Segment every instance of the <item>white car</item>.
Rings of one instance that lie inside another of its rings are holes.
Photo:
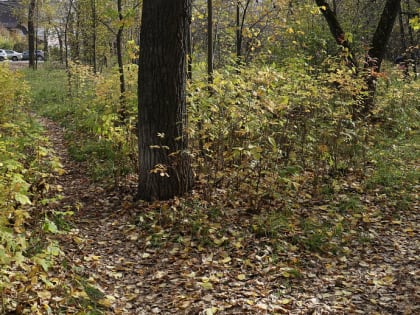
[[[0,49],[0,61],[3,61],[8,59],[6,51],[2,49]]]
[[[12,50],[5,50],[6,54],[7,54],[7,58],[13,61],[23,60],[22,59],[23,55],[21,55],[23,54]]]

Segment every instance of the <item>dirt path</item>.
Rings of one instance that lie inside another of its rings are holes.
[[[91,182],[82,167],[69,159],[63,138],[63,131],[54,123],[44,120],[44,124],[67,173],[58,180],[63,188],[62,208],[77,210],[73,221],[76,226],[61,242],[68,259],[79,268],[85,277],[94,279],[104,293],[109,296],[110,310],[107,314],[357,314],[420,314],[419,278],[419,210],[417,206],[396,220],[388,219],[378,223],[372,217],[372,226],[366,228],[366,245],[348,249],[348,254],[335,257],[288,251],[275,257],[271,248],[260,246],[258,242],[245,237],[238,246],[205,248],[186,244],[186,236],[178,242],[163,233],[158,244],[135,225],[141,213],[147,218],[147,205],[133,203],[129,195],[107,191]],[[292,261],[298,263],[299,268],[292,270],[287,262]],[[233,235],[239,232],[233,227],[226,230]],[[153,235],[160,235],[156,229]],[[159,227],[151,226],[152,230]]]

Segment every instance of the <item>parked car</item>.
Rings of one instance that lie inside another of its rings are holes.
[[[35,55],[36,56],[36,60],[41,61],[45,60],[45,55],[43,51],[41,50],[36,50]],[[22,54],[23,57],[22,60],[29,60],[29,51],[24,51]]]
[[[7,54],[5,50],[4,49],[0,49],[0,61],[3,61],[8,59],[7,56]]]
[[[5,50],[6,54],[7,54],[7,58],[13,61],[15,61],[22,60],[23,56],[22,55],[24,54],[11,50]]]

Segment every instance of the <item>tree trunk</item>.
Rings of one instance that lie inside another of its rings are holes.
[[[138,97],[139,101],[139,181],[137,198],[145,200],[165,200],[184,193],[192,187],[193,181],[193,175],[190,163],[190,157],[187,151],[188,143],[186,132],[187,123],[186,102],[186,68],[187,40],[191,9],[191,0],[144,0],[143,5],[140,42],[139,81]]]
[[[399,21],[400,33],[401,47],[403,51],[406,51],[407,47],[405,36],[405,34],[403,18],[401,7],[401,3],[400,5],[399,12]]]
[[[64,49],[63,40],[60,28],[56,27],[55,28],[55,34],[58,40],[59,45],[59,49],[60,63],[63,64],[64,64]]]
[[[93,70],[96,75],[97,71],[97,21],[96,0],[91,0],[92,20],[92,33],[93,31],[92,40],[92,50],[93,54],[92,58]]]
[[[128,115],[127,114],[125,95],[126,91],[125,78],[123,60],[123,43],[122,45],[123,37],[123,33],[124,27],[122,9],[122,0],[117,0],[117,7],[119,20],[119,24],[118,31],[116,37],[116,44],[118,67],[119,72],[120,90],[120,107],[118,112],[120,123],[124,124],[125,121]]]
[[[390,38],[395,21],[400,9],[401,0],[387,0],[384,8],[379,22],[373,36],[371,48],[369,49],[368,54],[367,67],[373,67],[374,71],[379,71],[382,62],[386,52],[386,47]]]
[[[29,67],[35,69],[35,39],[36,41],[35,34],[35,18],[36,0],[32,0],[29,2],[28,19],[28,37],[29,63]]]
[[[384,8],[382,12],[380,20],[373,36],[370,48],[367,54],[364,66],[365,70],[365,75],[366,89],[362,92],[361,101],[355,106],[354,111],[353,118],[358,119],[362,117],[366,117],[371,111],[374,105],[374,97],[376,90],[376,73],[380,71],[380,67],[386,51],[386,47],[390,37],[397,16],[399,11],[401,0],[386,0]],[[334,37],[337,43],[341,46],[346,53],[347,65],[351,68],[357,70],[357,63],[351,48],[350,44],[345,37],[345,33],[340,24],[336,16],[326,1],[322,0],[315,0],[321,11],[329,27],[331,33]]]
[[[344,56],[347,64],[350,68],[357,69],[357,62],[352,51],[349,41],[345,37],[345,32],[342,28],[340,24],[334,11],[332,10],[327,2],[323,0],[314,0],[320,9],[329,27],[331,33],[335,39],[336,43],[342,47],[345,54]]]
[[[362,103],[360,108],[356,108],[354,115],[354,118],[366,117],[370,113],[374,106],[374,98],[376,90],[376,75],[380,70],[381,65],[386,52],[386,47],[391,36],[392,30],[397,16],[399,12],[401,0],[387,0],[380,19],[372,39],[371,47],[368,52],[366,59],[365,66],[366,73],[365,80],[367,87],[366,93],[362,99]]]
[[[416,80],[418,76],[417,71],[418,56],[415,52],[419,47],[415,40],[414,41],[414,36],[412,27],[409,22],[409,18],[407,15],[407,23],[408,33],[410,41],[410,46],[409,50],[412,67],[414,78]],[[406,5],[408,12],[411,12],[409,0],[406,0]],[[419,2],[420,4],[420,1],[416,1]]]
[[[243,5],[242,16],[241,13],[241,0],[237,0],[236,9],[236,53],[237,61],[238,65],[241,65],[243,60],[242,52],[243,36],[243,32],[245,24],[245,21],[247,13],[251,0],[246,0],[245,5]]]
[[[45,28],[44,31],[43,38],[44,42],[43,49],[45,53],[46,54],[48,53],[49,49],[49,47],[48,36],[50,32],[49,28]],[[48,55],[44,55],[46,56]]]
[[[241,62],[242,41],[242,36],[240,20],[240,0],[237,0],[236,9],[236,53],[237,63],[240,64]]]
[[[207,0],[208,6],[207,14],[208,12],[207,35],[207,41],[208,45],[207,50],[208,55],[207,58],[207,69],[208,81],[211,85],[213,82],[213,59],[214,61],[213,52],[213,7],[212,0]]]

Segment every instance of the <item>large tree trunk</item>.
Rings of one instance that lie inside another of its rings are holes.
[[[193,175],[190,163],[190,157],[187,151],[188,145],[186,130],[187,119],[186,106],[186,68],[187,40],[191,7],[191,0],[144,0],[143,5],[140,41],[139,83],[139,173],[138,198],[145,200],[165,200],[184,193],[191,188],[193,181]]]

